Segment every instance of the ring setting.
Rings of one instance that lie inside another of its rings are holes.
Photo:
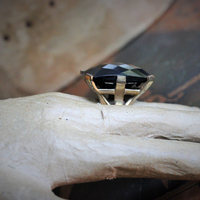
[[[150,87],[154,80],[154,75],[150,75],[144,70],[140,68],[133,65],[120,63],[113,63],[111,64],[102,64],[91,68],[85,71],[81,71],[81,75],[89,87],[96,93],[99,98],[100,103],[104,105],[129,105],[133,104],[136,99],[137,99]]]

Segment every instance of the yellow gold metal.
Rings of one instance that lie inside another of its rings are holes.
[[[125,90],[126,78],[127,77],[123,76],[118,75],[117,78],[115,91],[115,95],[114,98],[115,96],[114,102],[115,100],[115,105],[124,105],[124,94]]]
[[[99,93],[102,94],[110,94],[114,95],[115,93],[115,89],[99,89]]]

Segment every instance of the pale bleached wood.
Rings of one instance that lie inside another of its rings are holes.
[[[200,180],[200,146],[199,142],[200,124],[199,125],[200,113],[199,108],[195,108],[178,105],[138,102],[131,106],[105,106],[91,102],[83,98],[59,93],[49,93],[45,94],[27,97],[4,100],[0,101],[1,114],[0,115],[0,184],[0,199],[60,199],[51,194],[51,189],[60,185],[108,179],[112,179],[118,177],[137,177],[194,180]],[[154,138],[168,138],[168,140]],[[174,141],[178,139],[188,141]]]

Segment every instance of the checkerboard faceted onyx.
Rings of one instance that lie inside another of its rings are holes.
[[[126,88],[129,89],[140,89],[141,85],[147,81],[147,76],[149,75],[147,72],[140,68],[138,68],[134,66],[126,64],[104,64],[89,69],[85,71],[85,74],[88,74],[93,76],[93,80],[97,87],[97,88],[102,89],[115,89],[116,85],[117,76],[119,75],[122,76],[126,76]]]

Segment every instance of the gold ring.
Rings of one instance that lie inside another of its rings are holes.
[[[133,65],[120,63],[114,63],[110,64],[102,64],[91,68],[85,71],[81,71],[81,75],[89,87],[98,95],[100,103],[106,105],[130,105],[146,91],[152,84],[154,79],[154,75],[150,75],[144,70],[140,68]]]

